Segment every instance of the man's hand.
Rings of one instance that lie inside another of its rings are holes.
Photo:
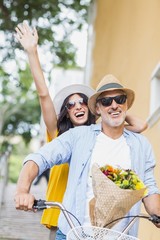
[[[155,215],[160,216],[160,194],[153,194],[151,195],[150,195],[144,198],[143,201],[145,208],[149,215]],[[154,223],[154,225],[158,228],[160,228],[160,223]]]
[[[33,206],[35,198],[30,192],[31,185],[33,181],[38,174],[38,165],[31,160],[29,161],[27,161],[23,166],[21,171],[17,182],[17,186],[14,199],[16,209],[27,211],[30,210],[34,211],[33,208]]]
[[[14,198],[15,204],[16,209],[20,210],[29,211],[27,210],[35,211],[37,211],[33,209],[33,207],[35,198],[32,194],[28,193],[16,193]]]

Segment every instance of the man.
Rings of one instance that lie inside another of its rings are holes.
[[[93,163],[97,163],[101,166],[107,164],[133,170],[138,174],[141,179],[148,188],[148,194],[143,200],[146,209],[149,214],[156,214],[160,216],[160,195],[154,179],[153,172],[155,166],[155,162],[150,144],[144,136],[129,131],[124,128],[125,118],[127,110],[131,107],[134,101],[134,92],[130,89],[124,88],[118,80],[112,75],[106,75],[99,84],[94,95],[89,99],[89,108],[96,116],[101,116],[102,122],[94,125],[77,127],[66,132],[41,148],[36,154],[31,154],[26,157],[25,162],[19,177],[15,198],[16,208],[23,210],[31,210],[34,202],[34,196],[29,192],[32,182],[36,176],[54,165],[68,162],[70,165],[69,177],[63,203],[67,210],[77,217],[82,225],[90,224],[88,202],[93,198],[93,194],[90,174]],[[69,227],[62,213],[59,220],[57,236],[57,240],[62,239],[66,239],[65,235],[67,234]],[[140,202],[130,210],[130,215],[137,215],[140,210]],[[137,236],[137,223],[131,229],[129,234]],[[124,222],[117,225],[118,230],[122,229]],[[156,225],[160,228],[160,223]],[[76,225],[78,223],[73,220]]]

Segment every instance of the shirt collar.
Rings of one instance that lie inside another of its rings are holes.
[[[92,127],[93,131],[99,131],[97,132],[101,131],[101,123],[96,123],[98,124],[93,124]],[[125,128],[124,129],[123,134],[126,138],[127,137],[130,135],[131,131],[130,131]]]

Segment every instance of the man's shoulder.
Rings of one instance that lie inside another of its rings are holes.
[[[148,142],[149,142],[149,141],[146,136],[143,135],[143,133],[139,133],[133,132],[129,130],[125,129],[124,132],[125,135],[131,137],[129,138],[133,138],[141,141]]]

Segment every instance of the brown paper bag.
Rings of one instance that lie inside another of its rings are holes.
[[[119,187],[112,181],[104,175],[97,165],[93,165],[92,170],[92,180],[93,190],[95,198],[92,199],[89,204],[90,217],[92,225],[100,227],[105,227],[106,225],[114,220],[125,216],[134,204],[140,200],[144,195],[145,190],[146,192],[146,188],[145,188],[138,190],[134,190],[122,189]],[[117,221],[106,227],[110,228],[115,224],[119,221]]]

